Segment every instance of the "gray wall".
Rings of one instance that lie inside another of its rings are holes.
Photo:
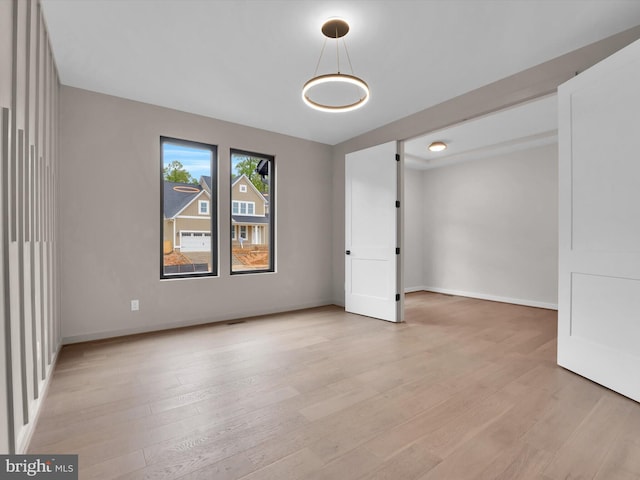
[[[423,286],[428,290],[551,308],[557,308],[558,196],[558,166],[557,143],[490,158],[424,171],[422,184],[423,202]],[[410,264],[418,260],[407,259]]]
[[[554,92],[558,86],[575,75],[627,45],[640,37],[640,26],[638,26],[516,74],[391,123],[334,146],[333,151],[333,175],[334,193],[332,206],[333,212],[333,228],[334,238],[332,259],[333,265],[333,302],[344,306],[344,180],[344,162],[345,154],[390,141],[407,139],[433,131],[525,101]],[[427,78],[424,88],[429,88]]]
[[[58,166],[57,147],[57,124],[58,78],[39,4],[34,0],[0,1],[0,184],[0,214],[2,218],[0,234],[0,309],[3,327],[0,336],[0,354],[2,368],[0,374],[0,453],[24,452],[38,414],[60,343],[60,325],[58,312],[56,183]]]
[[[331,265],[332,229],[330,202],[333,193],[330,146],[203,117],[68,87],[62,87],[60,148],[63,159],[60,174],[60,274],[64,341],[69,342],[302,308],[331,303]],[[204,278],[160,280],[160,162],[159,139],[161,135],[217,145],[219,154],[220,274],[219,278]],[[230,238],[229,217],[230,179],[229,148],[235,148],[275,155],[276,173],[276,273],[230,276]],[[130,312],[131,299],[140,299],[140,311]]]
[[[404,251],[405,264],[404,273],[405,291],[411,291],[422,290],[424,285],[423,274],[423,263],[424,241],[423,235],[424,215],[423,171],[406,169],[404,179]]]

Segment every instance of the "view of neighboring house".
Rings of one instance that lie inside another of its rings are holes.
[[[232,178],[231,190],[232,204],[232,221],[231,234],[233,246],[260,245],[264,245],[268,243],[269,235],[268,229],[269,223],[269,204],[267,199],[253,184],[245,174]]]
[[[202,176],[199,184],[164,182],[164,252],[169,253],[175,250],[181,252],[206,252],[211,250],[211,222],[210,201],[211,191],[209,186],[211,181],[209,177]]]
[[[211,250],[211,214],[210,210],[211,186],[211,176],[201,176],[198,184],[169,182],[164,181],[164,252],[177,251],[181,253],[190,252],[207,252]],[[269,239],[268,224],[268,200],[259,192],[246,175],[232,178],[232,242],[234,246],[242,246],[267,244]]]

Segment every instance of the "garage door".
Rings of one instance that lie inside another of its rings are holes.
[[[180,232],[180,238],[181,252],[207,252],[211,250],[211,234],[208,232],[184,232]]]

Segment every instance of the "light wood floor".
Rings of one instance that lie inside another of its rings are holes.
[[[80,479],[336,479],[461,479],[640,479],[640,405],[556,366],[556,312],[552,311],[429,293],[408,294],[406,324],[393,324],[348,314],[334,306],[265,317],[232,325],[212,325],[68,346],[62,350],[30,449],[31,453],[79,453]]]

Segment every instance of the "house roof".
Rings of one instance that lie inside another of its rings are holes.
[[[213,191],[212,190],[211,186],[212,184],[211,180],[211,176],[201,176],[200,178],[200,182],[201,184],[204,183],[204,185],[209,192]]]
[[[232,223],[239,224],[269,224],[269,217],[261,216],[237,215],[232,215]]]
[[[164,181],[164,214],[165,218],[173,218],[200,195],[206,187],[209,192],[211,191],[211,176],[200,176],[200,184],[195,184],[172,182]],[[268,217],[258,216],[234,215],[232,218],[234,223],[251,224],[264,224],[268,223]],[[261,193],[256,190],[246,176],[243,175],[239,177],[235,177],[237,182],[242,176],[247,178],[247,182],[254,188],[256,192],[264,198]],[[268,204],[268,199],[264,201]]]
[[[201,185],[184,183],[170,182],[165,181],[164,184],[163,200],[164,214],[165,218],[172,218],[182,210],[202,192],[203,188]]]

